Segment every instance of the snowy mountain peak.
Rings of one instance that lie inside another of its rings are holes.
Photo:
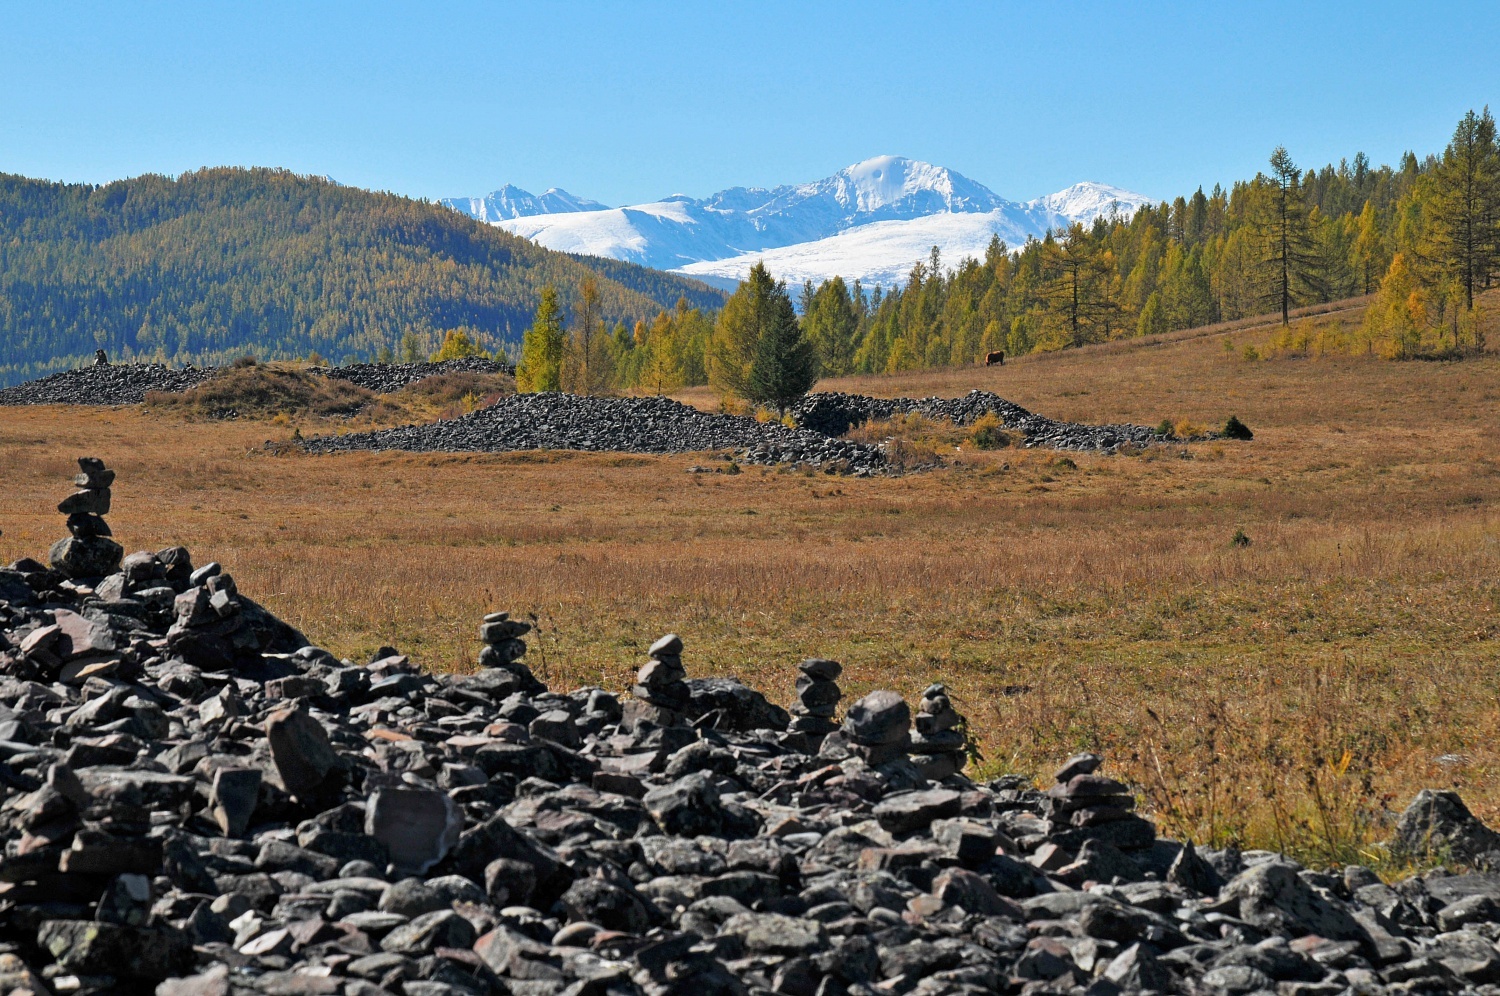
[[[875,157],[845,168],[826,180],[811,186],[832,185],[842,203],[853,206],[857,214],[876,214],[920,202],[928,206],[939,202],[947,211],[977,211],[990,210],[1002,203],[1001,199],[980,184],[950,170],[925,162],[887,155]]]
[[[1057,192],[1028,202],[1026,207],[1054,216],[1069,223],[1077,221],[1090,226],[1096,217],[1118,215],[1127,218],[1140,208],[1153,203],[1152,199],[1111,185],[1090,181],[1084,181]]]
[[[902,281],[917,258],[925,258],[933,245],[954,265],[965,256],[980,258],[994,235],[1015,247],[1054,228],[1113,214],[1127,217],[1151,199],[1106,184],[1085,182],[1025,203],[1010,201],[955,171],[919,160],[885,154],[858,162],[820,180],[773,187],[732,187],[698,200],[678,193],[652,202],[611,209],[552,188],[538,197],[509,185],[483,198],[453,198],[443,203],[554,250],[621,259],[731,285],[762,258],[776,275],[797,282],[837,275],[890,285]]]
[[[550,188],[539,196],[510,184],[506,185],[482,198],[447,198],[440,201],[446,206],[486,222],[495,222],[539,215],[585,212],[603,210],[607,206],[589,199],[576,197],[557,187]]]

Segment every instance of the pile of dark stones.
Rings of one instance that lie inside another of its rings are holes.
[[[1096,425],[1055,421],[1031,412],[992,393],[975,390],[959,398],[878,398],[832,392],[806,395],[791,412],[800,426],[831,436],[840,436],[869,421],[889,419],[897,415],[918,413],[937,420],[947,420],[959,425],[969,425],[988,414],[996,415],[1006,429],[1020,433],[1022,446],[1079,451],[1117,452],[1124,445],[1143,446],[1164,441],[1154,428],[1130,424]]]
[[[95,363],[0,389],[0,406],[54,404],[97,405],[130,405],[143,403],[148,392],[181,393],[198,386],[220,373],[225,368],[188,366],[174,369],[159,363]],[[359,363],[333,367],[310,367],[308,371],[336,379],[344,380],[377,393],[394,393],[428,377],[463,372],[514,374],[514,366],[486,358],[472,357],[431,363]]]
[[[69,404],[74,405],[133,405],[143,403],[148,392],[181,393],[199,385],[217,374],[218,368],[201,368],[190,366],[176,369],[157,363],[95,363],[0,389],[0,406]]]
[[[655,454],[724,450],[737,451],[744,462],[752,464],[786,464],[862,476],[880,472],[888,466],[881,448],[833,438],[811,430],[790,428],[776,421],[761,422],[753,417],[704,412],[664,397],[596,397],[550,392],[511,395],[488,407],[455,419],[368,432],[315,437],[302,444],[309,452],[324,453],[360,450],[399,450],[423,452],[498,452],[541,449],[629,452]]]
[[[467,357],[436,362],[394,363],[357,363],[331,367],[315,367],[310,370],[333,379],[343,380],[376,393],[395,393],[429,377],[463,372],[514,375],[514,365],[483,357]]]
[[[1161,838],[1096,754],[1069,758],[1045,792],[1014,775],[983,782],[933,766],[923,740],[963,725],[944,690],[923,693],[913,740],[910,708],[895,691],[871,691],[821,739],[734,678],[687,678],[681,638],[657,640],[626,699],[602,687],[552,691],[525,665],[527,624],[497,612],[480,622],[480,668],[471,674],[428,674],[390,646],[364,664],[334,657],[243,594],[217,563],[195,568],[184,548],[125,556],[112,574],[91,578],[26,558],[0,572],[0,994],[68,994],[432,996],[977,996],[981,994],[1274,993],[1286,995],[1500,993],[1500,874],[1438,870],[1387,884],[1364,866],[1308,869],[1276,853],[1192,847]],[[1481,868],[1500,862],[1500,839],[1448,791],[1423,791],[1402,816],[1389,847],[1400,855]],[[799,719],[822,715],[838,665],[811,659],[798,672]]]

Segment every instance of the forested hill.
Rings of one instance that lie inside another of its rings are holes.
[[[610,321],[648,320],[683,297],[696,307],[717,309],[725,296],[705,284],[614,261],[593,261],[550,251],[438,205],[272,169],[213,168],[171,177],[149,175],[103,185],[63,184],[0,174],[0,386],[78,364],[102,346],[114,359],[162,359],[173,362],[221,363],[248,352],[264,358],[303,357],[314,351],[333,361],[371,358],[383,345],[397,350],[407,332],[433,350],[446,329],[465,328],[487,348],[518,342],[548,284],[556,286],[564,306],[570,306],[586,278],[597,277],[601,312]]]

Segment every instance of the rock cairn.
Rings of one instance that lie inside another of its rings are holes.
[[[878,690],[868,694],[854,703],[847,711],[840,731],[844,740],[854,754],[874,767],[908,756],[911,744],[910,734],[911,714],[908,705],[897,692]]]
[[[816,750],[825,737],[839,729],[839,725],[834,719],[842,693],[836,682],[843,669],[838,662],[819,658],[813,658],[801,662],[795,688],[797,703],[791,708],[792,717],[789,727],[790,732],[804,736],[810,749]]]
[[[1096,773],[1103,759],[1098,755],[1085,752],[1072,758],[1056,773],[1054,785],[1047,790],[1045,812],[1059,831],[1054,837],[1064,846],[1076,850],[1091,839],[1125,851],[1150,847],[1156,837],[1152,824],[1134,814],[1135,800],[1129,787],[1120,782]]]
[[[33,559],[0,568],[0,993],[204,996],[752,996],[955,996],[1130,993],[1339,994],[1495,993],[1500,985],[1500,876],[1439,870],[1388,884],[1360,865],[1314,870],[1272,852],[1200,849],[1159,838],[1096,754],[1070,758],[1044,793],[1019,776],[980,783],[952,774],[936,785],[910,760],[909,709],[892,691],[865,695],[816,754],[786,734],[787,716],[732,678],[682,679],[680,725],[626,724],[620,699],[600,687],[564,693],[529,683],[510,642],[522,634],[497,612],[483,623],[489,665],[476,674],[426,675],[391,647],[365,665],[335,658],[237,591],[216,563],[194,570],[185,549],[132,554],[97,585],[78,584]],[[1401,818],[1390,849],[1404,858],[1492,864],[1499,839],[1450,792],[1423,792]],[[654,645],[652,662],[681,672],[680,640]],[[917,715],[947,715],[933,691]]]
[[[501,611],[488,614],[483,618],[480,628],[480,638],[484,645],[480,651],[479,663],[484,669],[503,671],[518,679],[523,689],[532,695],[543,688],[529,667],[521,661],[527,650],[527,645],[522,638],[533,629],[530,623],[511,619],[509,613]]]
[[[78,489],[58,504],[58,511],[67,516],[66,526],[71,535],[54,543],[49,552],[49,560],[53,568],[69,578],[100,578],[114,573],[121,563],[123,548],[111,538],[112,532],[103,516],[109,513],[115,472],[107,468],[101,460],[91,457],[78,458],[79,473],[73,480]]]
[[[653,643],[648,650],[649,661],[639,670],[631,693],[635,700],[627,711],[627,718],[632,725],[644,722],[659,727],[677,726],[683,723],[683,712],[690,702],[691,694],[686,682],[686,672],[682,662],[683,640],[676,634],[667,634]]]
[[[938,781],[962,771],[967,759],[963,727],[964,719],[953,706],[944,685],[936,682],[924,691],[915,719],[916,733],[910,748],[914,763],[927,779]]]

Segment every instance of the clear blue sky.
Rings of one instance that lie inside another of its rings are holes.
[[[1101,180],[1161,197],[1252,175],[1283,142],[1300,165],[1320,164],[1364,149],[1376,163],[1395,160],[1403,150],[1440,151],[1464,110],[1500,100],[1500,14],[1494,4],[1362,3],[1001,4],[837,3],[7,3],[0,0],[0,172],[99,182],[146,172],[174,173],[206,165],[275,165],[420,197],[482,194],[508,181],[537,192],[554,185],[612,204],[817,178],[873,154],[899,154],[947,165],[1011,198],[1030,198],[1082,179]]]

